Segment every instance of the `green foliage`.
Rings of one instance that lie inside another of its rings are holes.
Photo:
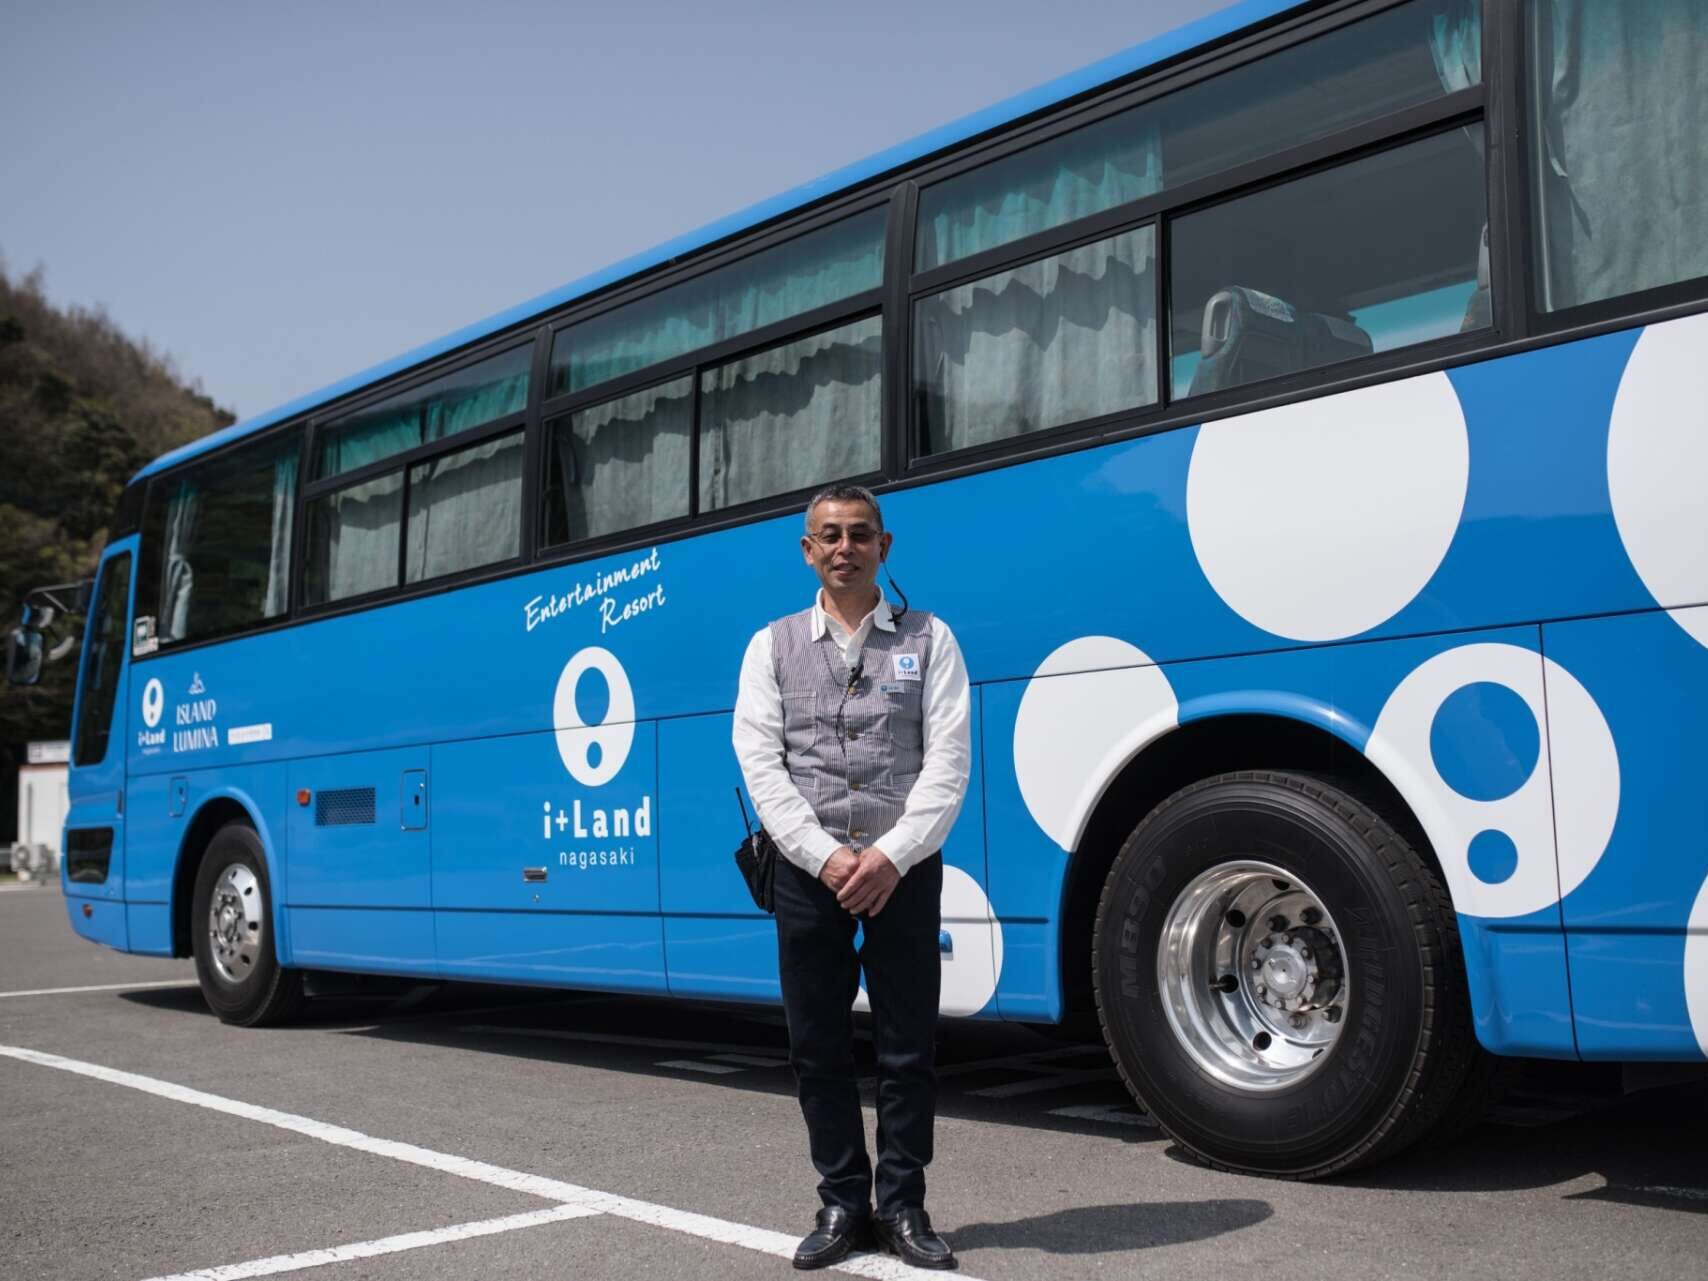
[[[13,281],[0,261],[0,628],[16,624],[24,594],[35,587],[91,578],[125,484],[150,458],[231,424],[236,418],[182,379],[170,360],[144,342],[129,338],[101,311],[55,308],[44,296],[40,271]],[[0,685],[0,841],[14,831],[15,770],[28,740],[69,737],[77,653],[75,645],[58,663],[45,667],[41,684],[24,690]],[[82,618],[64,620],[49,644],[81,630]]]

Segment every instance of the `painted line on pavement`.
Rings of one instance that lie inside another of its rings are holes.
[[[0,1044],[0,1056],[67,1072],[297,1133],[317,1140],[554,1201],[781,1258],[792,1259],[798,1238],[787,1234],[592,1189],[406,1143],[372,1137],[352,1129],[219,1096],[166,1081],[27,1048]],[[831,1266],[836,1270],[881,1281],[920,1281],[938,1275],[911,1267],[890,1256],[856,1255]],[[961,1281],[978,1281],[960,1272]]]
[[[0,998],[48,996],[110,991],[119,991],[198,986],[195,980],[168,980],[158,981],[109,984],[9,991],[0,992]]]
[[[416,1249],[600,1214],[596,1210],[573,1204],[564,1204],[506,1217],[396,1235],[380,1239],[214,1267],[149,1279],[153,1281],[239,1281]]]

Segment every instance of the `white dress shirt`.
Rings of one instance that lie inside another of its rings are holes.
[[[871,844],[882,851],[903,875],[916,862],[940,849],[961,809],[970,776],[970,688],[962,654],[949,628],[938,618],[932,617],[930,654],[922,690],[923,761],[896,825]],[[755,633],[744,655],[734,713],[733,744],[760,820],[784,856],[815,877],[843,843],[820,826],[814,810],[796,788],[786,768],[782,700],[776,678],[772,636],[768,626]],[[876,606],[851,633],[822,608],[822,593],[815,597],[811,627],[815,642],[828,632],[851,668],[872,628],[895,631],[891,607],[880,591]]]

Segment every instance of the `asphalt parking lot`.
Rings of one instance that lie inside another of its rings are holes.
[[[122,956],[73,937],[57,890],[0,886],[0,1278],[239,1278],[312,1272],[320,1278],[775,1277],[795,1275],[786,1260],[816,1204],[777,1011],[463,985],[321,1000],[292,1028],[242,1031],[218,1024],[196,993],[191,964]],[[1702,1275],[1708,1259],[1708,1085],[1689,1084],[1620,1097],[1605,1073],[1555,1067],[1532,1069],[1490,1120],[1459,1142],[1331,1183],[1300,1185],[1214,1173],[1191,1164],[1129,1103],[1100,1049],[1023,1028],[946,1023],[941,1039],[943,1086],[930,1209],[972,1278],[1184,1277],[1638,1277]],[[881,1256],[857,1255],[842,1271],[882,1278],[922,1275]]]

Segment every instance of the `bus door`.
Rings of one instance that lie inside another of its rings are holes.
[[[124,906],[124,798],[128,699],[129,630],[135,539],[115,543],[103,556],[90,606],[74,704],[68,811],[62,853],[62,882],[71,923],[79,935],[123,949],[129,945]],[[139,709],[144,727],[161,716],[161,699],[151,704],[145,694]]]

